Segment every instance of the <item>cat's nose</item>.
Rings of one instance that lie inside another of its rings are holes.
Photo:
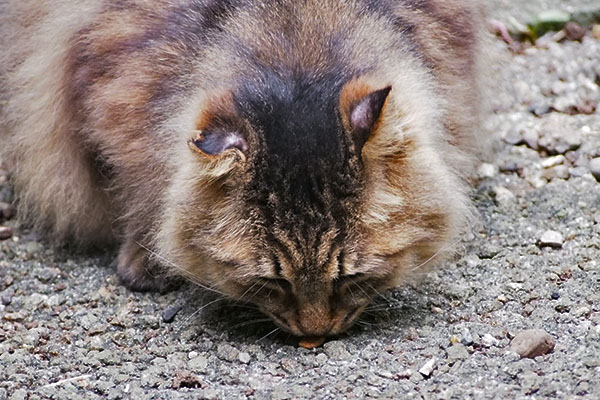
[[[308,336],[321,336],[325,335],[331,331],[333,323],[329,310],[323,307],[313,307],[315,306],[305,308],[299,311],[299,324],[303,333]]]

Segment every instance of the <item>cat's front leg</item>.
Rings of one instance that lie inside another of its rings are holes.
[[[117,273],[123,284],[133,291],[156,291],[163,293],[176,289],[181,283],[179,279],[167,275],[164,270],[156,261],[152,259],[150,251],[132,238],[127,238],[121,245],[117,259]]]

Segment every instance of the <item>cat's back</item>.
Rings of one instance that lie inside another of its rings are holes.
[[[393,85],[395,94],[416,105],[406,111],[425,125],[430,116],[442,116],[445,130],[433,134],[450,135],[448,142],[466,148],[472,145],[480,101],[481,41],[482,15],[475,1],[443,0],[292,0],[266,1],[234,0],[52,0],[0,0],[0,134],[8,160],[13,162],[14,180],[20,202],[21,214],[64,236],[76,232],[80,237],[111,236],[112,228],[105,223],[114,218],[106,188],[130,187],[149,177],[118,175],[118,171],[127,169],[145,171],[149,162],[158,175],[169,161],[169,151],[149,151],[167,147],[183,134],[166,126],[169,118],[186,113],[183,108],[210,91],[246,85],[252,91],[256,82],[270,90],[277,81],[289,86],[302,80],[324,97],[338,97],[341,86],[352,78],[372,73],[379,74],[380,83]],[[140,189],[140,209],[149,209],[154,194]],[[108,164],[113,176],[98,170],[98,160]],[[453,151],[439,151],[453,165]],[[80,188],[74,197],[72,187]],[[149,147],[148,137],[156,141]]]

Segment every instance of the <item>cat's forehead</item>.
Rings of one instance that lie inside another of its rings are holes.
[[[246,79],[234,94],[236,105],[242,116],[251,122],[257,131],[266,157],[276,158],[280,162],[288,160],[297,164],[305,164],[312,159],[319,159],[321,163],[328,162],[340,162],[344,145],[338,110],[339,96],[342,85],[339,78],[330,74],[321,74],[316,72],[283,70],[279,71],[268,70],[262,72],[259,76]]]
[[[234,100],[241,116],[251,122],[257,137],[256,146],[255,178],[261,180],[277,194],[288,193],[300,199],[306,199],[312,192],[325,190],[325,187],[346,175],[359,172],[356,168],[352,169],[349,165],[357,155],[352,153],[350,139],[342,126],[339,109],[339,97],[342,85],[340,77],[328,74],[292,71],[268,71],[255,78],[246,80],[234,94]]]
[[[234,98],[240,114],[250,122],[257,137],[252,177],[246,192],[247,199],[258,208],[267,226],[274,227],[285,233],[286,239],[299,253],[318,252],[324,237],[342,241],[352,213],[360,197],[363,172],[359,158],[353,151],[350,137],[344,129],[340,118],[339,99],[342,83],[338,77],[297,73],[283,76],[271,73],[248,81],[235,93]],[[333,230],[338,235],[330,235]],[[277,242],[281,239],[270,238]]]

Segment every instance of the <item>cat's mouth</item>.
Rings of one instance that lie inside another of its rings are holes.
[[[348,310],[333,312],[327,321],[322,321],[322,315],[316,316],[314,322],[306,318],[302,322],[297,312],[285,312],[289,315],[280,314],[266,310],[260,306],[261,311],[270,318],[282,330],[298,337],[327,337],[336,336],[352,327],[366,307],[368,303],[353,307]]]
[[[307,291],[296,292],[299,288],[285,279],[267,278],[262,277],[241,287],[240,295],[237,299],[254,305],[274,323],[280,329],[295,336],[302,337],[336,336],[352,327],[359,320],[362,313],[371,302],[373,297],[378,293],[381,286],[380,280],[373,279],[363,274],[352,274],[334,280],[329,288],[323,285],[318,291],[313,286],[309,286]]]

